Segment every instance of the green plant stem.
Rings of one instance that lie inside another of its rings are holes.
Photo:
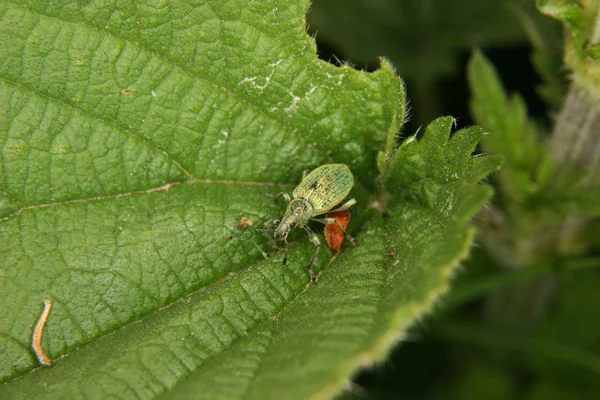
[[[595,168],[600,156],[600,99],[595,98],[591,93],[573,82],[570,87],[566,96],[564,105],[557,119],[548,147],[550,152],[560,164],[572,164],[588,172],[588,180],[593,178]]]

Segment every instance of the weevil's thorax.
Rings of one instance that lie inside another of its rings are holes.
[[[310,202],[304,199],[296,198],[289,202],[287,209],[278,226],[274,233],[275,239],[282,241],[286,239],[289,232],[296,226],[304,226],[309,221],[313,214],[313,208]]]

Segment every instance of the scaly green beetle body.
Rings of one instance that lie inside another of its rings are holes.
[[[348,195],[352,188],[353,184],[353,175],[347,166],[343,164],[328,164],[317,168],[307,175],[295,189],[292,194],[293,199],[287,198],[288,203],[288,207],[277,228],[274,235],[276,239],[281,241],[285,240],[290,230],[297,226],[304,227],[309,220],[315,216],[323,214],[332,209],[337,205]]]
[[[343,164],[327,164],[317,168],[304,177],[300,183],[293,191],[291,199],[287,193],[280,193],[288,203],[286,211],[281,219],[275,219],[265,222],[265,229],[257,229],[228,237],[226,240],[230,240],[235,237],[250,233],[269,232],[274,231],[274,239],[285,242],[285,252],[284,263],[286,262],[288,246],[287,237],[290,231],[296,227],[302,227],[306,232],[311,242],[317,247],[307,267],[308,273],[313,281],[317,280],[311,269],[320,248],[320,242],[317,235],[308,227],[307,223],[312,220],[327,224],[336,223],[345,234],[345,230],[335,218],[313,218],[329,211],[340,211],[348,209],[357,202],[353,199],[334,209],[349,193],[353,186],[353,176],[349,168]],[[355,240],[346,235],[351,242],[355,244]]]
[[[330,210],[338,204],[348,195],[352,188],[354,181],[353,176],[349,168],[343,164],[328,164],[317,168],[307,175],[295,189],[292,194],[293,198],[302,198],[310,201],[314,209],[314,215],[320,215],[325,213]]]

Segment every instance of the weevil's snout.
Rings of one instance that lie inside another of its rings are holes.
[[[276,240],[282,241],[286,240],[289,232],[297,226],[302,226],[308,222],[312,214],[312,207],[310,203],[303,199],[293,199],[288,205],[286,212],[282,218],[279,225],[275,231],[274,236]]]
[[[279,241],[283,241],[287,239],[288,234],[298,223],[292,215],[291,217],[283,219],[280,224],[275,231],[274,235],[275,239]]]
[[[285,241],[290,231],[295,227],[297,223],[296,219],[293,214],[286,213],[277,227],[274,233],[275,239],[279,241]]]
[[[287,226],[282,223],[280,223],[280,224],[275,231],[274,234],[275,239],[279,241],[285,241],[289,232],[289,228],[287,228]]]

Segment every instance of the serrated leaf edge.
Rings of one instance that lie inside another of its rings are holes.
[[[475,227],[467,229],[467,235],[464,246],[456,257],[441,268],[441,273],[440,277],[443,283],[436,288],[430,291],[421,303],[413,304],[407,312],[396,311],[391,318],[391,322],[387,329],[369,350],[359,353],[351,358],[339,369],[337,374],[338,378],[320,391],[311,396],[310,400],[323,400],[332,398],[344,390],[351,389],[352,385],[351,378],[361,370],[372,366],[385,360],[388,353],[400,342],[407,337],[408,330],[422,317],[433,310],[435,305],[450,289],[450,279],[460,263],[468,257],[475,235]],[[405,324],[406,317],[402,318],[401,314],[407,315],[408,312],[410,322]]]

